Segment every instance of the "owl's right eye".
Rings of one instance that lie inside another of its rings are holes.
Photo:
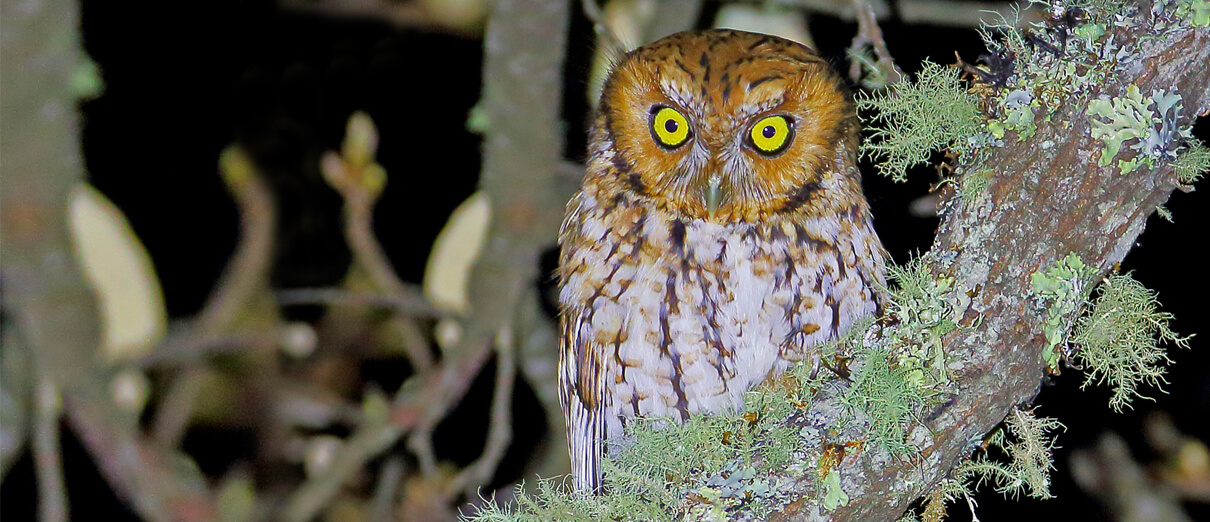
[[[669,149],[676,148],[688,141],[690,134],[689,124],[684,115],[675,109],[667,106],[659,106],[652,110],[650,121],[652,136],[658,144]]]

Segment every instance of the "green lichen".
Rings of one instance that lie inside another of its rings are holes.
[[[1164,382],[1165,367],[1170,361],[1161,345],[1170,342],[1182,347],[1188,347],[1188,337],[1180,337],[1168,327],[1172,314],[1159,312],[1155,294],[1127,274],[1110,276],[1099,289],[1090,311],[1076,322],[1070,342],[1079,347],[1075,354],[1076,360],[1088,371],[1084,385],[1108,383],[1114,390],[1109,405],[1116,411],[1129,406],[1134,397],[1147,398],[1138,391],[1140,385],[1158,387]]]
[[[1188,19],[1189,23],[1196,27],[1205,27],[1210,26],[1210,0],[1175,0],[1176,5],[1175,16],[1180,19]]]
[[[847,494],[843,491],[839,474],[837,470],[833,468],[828,472],[823,481],[823,485],[824,493],[822,503],[822,507],[828,511],[833,511],[839,507],[847,505],[849,498]]]
[[[942,337],[959,327],[957,321],[970,302],[963,292],[954,292],[955,279],[950,276],[932,274],[922,258],[916,258],[901,266],[888,267],[888,277],[896,283],[897,287],[890,291],[891,301],[888,307],[888,315],[898,322],[899,327],[887,332],[890,340],[886,343],[895,354],[897,367],[908,369],[908,376],[915,384],[924,389],[938,390],[950,382],[948,363],[942,345]]]
[[[603,463],[605,494],[593,496],[578,495],[558,481],[540,480],[535,494],[519,494],[515,505],[486,504],[471,520],[533,522],[554,520],[601,521],[728,520],[744,512],[755,519],[764,518],[775,500],[792,488],[795,477],[786,472],[793,455],[802,449],[803,439],[798,428],[783,423],[795,411],[805,407],[824,379],[818,375],[812,378],[810,365],[800,364],[789,369],[783,377],[746,393],[744,410],[716,415],[692,415],[683,424],[660,418],[632,418],[627,426],[627,437]],[[835,354],[836,343],[830,343],[823,351]],[[868,327],[868,322],[853,329]]]
[[[1154,168],[1159,160],[1176,157],[1175,148],[1180,139],[1191,139],[1191,127],[1177,128],[1182,107],[1180,94],[1156,91],[1148,98],[1144,98],[1137,86],[1132,85],[1127,88],[1125,96],[1110,98],[1105,96],[1089,102],[1086,113],[1091,117],[1091,136],[1104,142],[1104,147],[1098,164],[1102,166],[1109,165],[1127,143],[1137,152],[1134,158],[1118,160],[1118,166],[1125,175],[1144,164]]]
[[[1190,21],[1192,25],[1199,27],[1205,27],[1210,26],[1210,0],[1195,0],[1190,3]]]
[[[1015,130],[1018,134],[1017,141],[1024,141],[1036,133],[1035,110],[1040,104],[1034,100],[1032,95],[1028,90],[1019,89],[1007,93],[999,104],[1004,118],[990,121],[988,127],[992,135],[997,139],[1002,139],[1008,130]]]
[[[988,169],[978,169],[968,173],[962,177],[960,186],[958,190],[959,197],[968,201],[974,201],[984,196],[988,191],[992,179],[995,175],[995,171]]]
[[[841,399],[852,419],[861,413],[868,424],[867,440],[893,454],[907,454],[915,450],[905,441],[907,429],[919,411],[936,400],[951,383],[951,370],[961,364],[947,358],[942,342],[945,335],[959,328],[957,321],[970,299],[963,293],[954,291],[954,277],[933,275],[921,257],[904,264],[888,267],[888,276],[897,285],[888,291],[890,298],[887,308],[887,316],[896,323],[896,327],[882,330],[883,341],[871,347],[857,342],[850,366],[853,370],[851,386],[843,393]]]
[[[1204,172],[1210,171],[1210,148],[1206,147],[1200,140],[1192,139],[1192,144],[1179,155],[1173,165],[1179,181],[1187,185],[1192,184],[1200,180]]]
[[[874,112],[865,121],[873,130],[862,146],[862,155],[877,160],[879,173],[898,181],[905,181],[907,169],[926,162],[933,151],[940,149],[963,151],[973,148],[975,136],[982,131],[983,124],[978,106],[978,96],[969,93],[960,80],[958,69],[926,61],[915,81],[902,81],[891,86],[889,91],[878,94],[858,93],[857,106],[863,112]]]
[[[1096,275],[1096,270],[1084,263],[1080,257],[1073,253],[1048,268],[1035,272],[1031,276],[1031,295],[1045,307],[1046,315],[1043,329],[1048,345],[1042,355],[1050,369],[1057,370],[1061,354],[1058,347],[1065,341],[1073,316],[1081,307],[1084,301],[1084,285]]]
[[[1109,165],[1127,141],[1144,139],[1158,120],[1149,108],[1150,101],[1143,99],[1137,86],[1132,85],[1127,88],[1126,95],[1109,100],[1104,98],[1091,101],[1086,112],[1090,116],[1099,117],[1103,119],[1092,119],[1092,137],[1104,141],[1104,147],[1098,164],[1104,166]],[[1130,172],[1138,164],[1132,160],[1120,160],[1119,164],[1123,174]]]

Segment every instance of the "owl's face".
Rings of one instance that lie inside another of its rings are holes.
[[[839,162],[852,163],[856,130],[855,115],[843,84],[827,63],[802,45],[776,37],[729,30],[678,33],[631,52],[616,66],[604,88],[599,116],[593,130],[594,148],[613,151],[611,178],[596,180],[651,200],[665,210],[687,217],[723,223],[753,222],[786,212],[809,212],[818,199],[860,189],[854,168],[841,168]]]

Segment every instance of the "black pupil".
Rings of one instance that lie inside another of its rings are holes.
[[[764,138],[769,139],[773,137],[776,133],[775,126],[769,125],[762,129],[762,134]]]
[[[669,133],[676,133],[678,126],[677,121],[669,119],[664,123],[665,130]]]

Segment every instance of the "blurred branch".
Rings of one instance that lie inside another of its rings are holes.
[[[253,346],[281,344],[284,332],[280,330],[218,334],[197,337],[191,334],[170,335],[153,351],[135,361],[134,366],[145,369],[195,365],[202,359],[209,356],[246,350]]]
[[[364,271],[377,288],[395,302],[405,302],[416,299],[418,293],[399,279],[373,231],[373,210],[387,182],[386,172],[375,160],[378,142],[377,130],[367,114],[358,111],[350,117],[341,154],[326,152],[321,162],[321,168],[326,180],[344,199],[345,238],[353,255],[354,266],[350,271],[357,269]],[[401,335],[403,347],[415,371],[420,374],[430,371],[435,365],[430,345],[412,316],[395,314],[389,324]]]
[[[53,382],[43,379],[38,385],[35,410],[33,448],[39,495],[39,522],[64,522],[70,519],[60,449],[59,426],[61,398]]]
[[[888,19],[895,13],[898,20],[906,24],[979,28],[983,20],[1002,15],[1007,19],[1013,19],[1015,2],[1010,1],[998,2],[976,2],[957,0],[902,0],[895,3],[895,9],[893,14],[886,0],[870,0],[870,7],[877,18]],[[861,8],[850,0],[784,0],[788,4],[797,6],[809,11],[835,17],[847,21],[854,21],[859,19]],[[1042,21],[1041,9],[1032,5],[1021,10],[1021,23]]]
[[[237,317],[249,314],[249,304],[268,289],[273,260],[274,236],[276,229],[276,206],[271,189],[249,157],[238,146],[230,146],[221,153],[218,172],[236,203],[240,218],[240,236],[235,253],[225,268],[203,309],[185,334],[194,341],[175,345],[179,349],[184,346],[200,349],[213,344],[209,340],[232,333]],[[196,364],[187,365],[172,380],[152,423],[153,436],[163,447],[176,447],[189,424],[197,395],[201,391],[205,370],[197,365],[203,355],[199,353],[189,359]],[[149,357],[158,356],[154,351]]]
[[[496,376],[490,418],[490,422],[484,450],[481,456],[464,469],[450,481],[446,488],[446,496],[452,498],[463,492],[469,497],[474,495],[479,488],[491,479],[513,436],[511,405],[516,374],[515,340],[511,338],[511,332],[503,332],[495,342],[496,360]]]
[[[1097,499],[1116,520],[1135,522],[1163,521],[1178,522],[1191,520],[1182,508],[1179,499],[1173,490],[1162,483],[1157,483],[1132,456],[1124,440],[1116,434],[1109,432],[1103,434],[1093,448],[1077,450],[1072,453],[1070,462],[1073,478],[1078,486],[1092,497]]]
[[[394,456],[387,459],[379,473],[375,492],[369,506],[369,522],[394,522],[396,518],[393,512],[400,485],[405,469],[405,465],[402,457]]]
[[[535,474],[541,477],[550,477],[566,473],[570,468],[569,454],[562,443],[563,419],[558,388],[558,351],[550,348],[557,345],[556,331],[548,317],[537,307],[528,307],[519,311],[516,327],[519,360],[518,365],[522,375],[532,388],[543,408],[548,429],[552,435],[541,450],[541,454],[530,460],[526,474],[527,478]],[[538,288],[532,286],[524,299],[536,302],[540,299]]]
[[[629,46],[622,42],[619,36],[609,24],[604,13],[596,0],[580,0],[581,8],[586,18],[592,23],[594,32],[598,38],[598,46],[603,48],[610,49],[619,56],[630,50]]]
[[[339,288],[313,288],[278,290],[275,294],[279,304],[283,306],[312,305],[346,305],[379,308],[390,310],[396,313],[416,317],[435,318],[443,316],[442,312],[431,305],[424,297],[420,289],[414,285],[405,285],[402,295],[375,294],[354,292]]]
[[[695,28],[701,13],[703,0],[661,0],[656,3],[654,15],[644,29],[643,43],[653,42],[661,38],[678,32]]]
[[[0,31],[5,37],[0,53],[0,157],[4,158],[4,174],[0,179],[0,250],[4,256],[2,270],[4,311],[31,354],[38,381],[57,384],[72,425],[113,489],[145,520],[197,520],[213,517],[214,509],[200,479],[186,468],[168,465],[173,456],[145,442],[138,434],[137,419],[117,407],[110,394],[104,366],[98,364],[99,324],[94,298],[76,266],[65,213],[68,193],[82,178],[72,77],[80,71],[77,6],[74,2],[51,0],[44,2],[0,3]],[[51,428],[43,416],[41,433]]]
[[[876,69],[881,85],[893,84],[903,79],[903,73],[894,62],[884,40],[873,9],[867,0],[851,0],[852,4],[857,15],[859,30],[858,35],[854,38],[849,50],[851,57],[864,55],[866,46],[872,46],[875,60],[872,66]],[[849,74],[850,79],[855,83],[860,83],[862,70],[861,60],[851,59]]]
[[[35,378],[30,353],[24,341],[19,338],[18,333],[7,321],[7,316],[0,319],[0,359],[0,482],[5,478],[13,463],[21,454],[25,448],[31,432],[28,425],[31,421],[33,406],[31,405]],[[4,289],[0,289],[1,296]]]
[[[282,516],[283,520],[301,522],[311,520],[331,499],[345,482],[354,475],[369,461],[396,443],[401,435],[424,426],[435,426],[462,397],[491,353],[485,347],[474,357],[459,358],[459,364],[444,362],[435,371],[413,377],[401,387],[387,416],[383,418],[368,417],[346,441],[332,458],[332,465],[321,474],[311,477],[288,498]]]

